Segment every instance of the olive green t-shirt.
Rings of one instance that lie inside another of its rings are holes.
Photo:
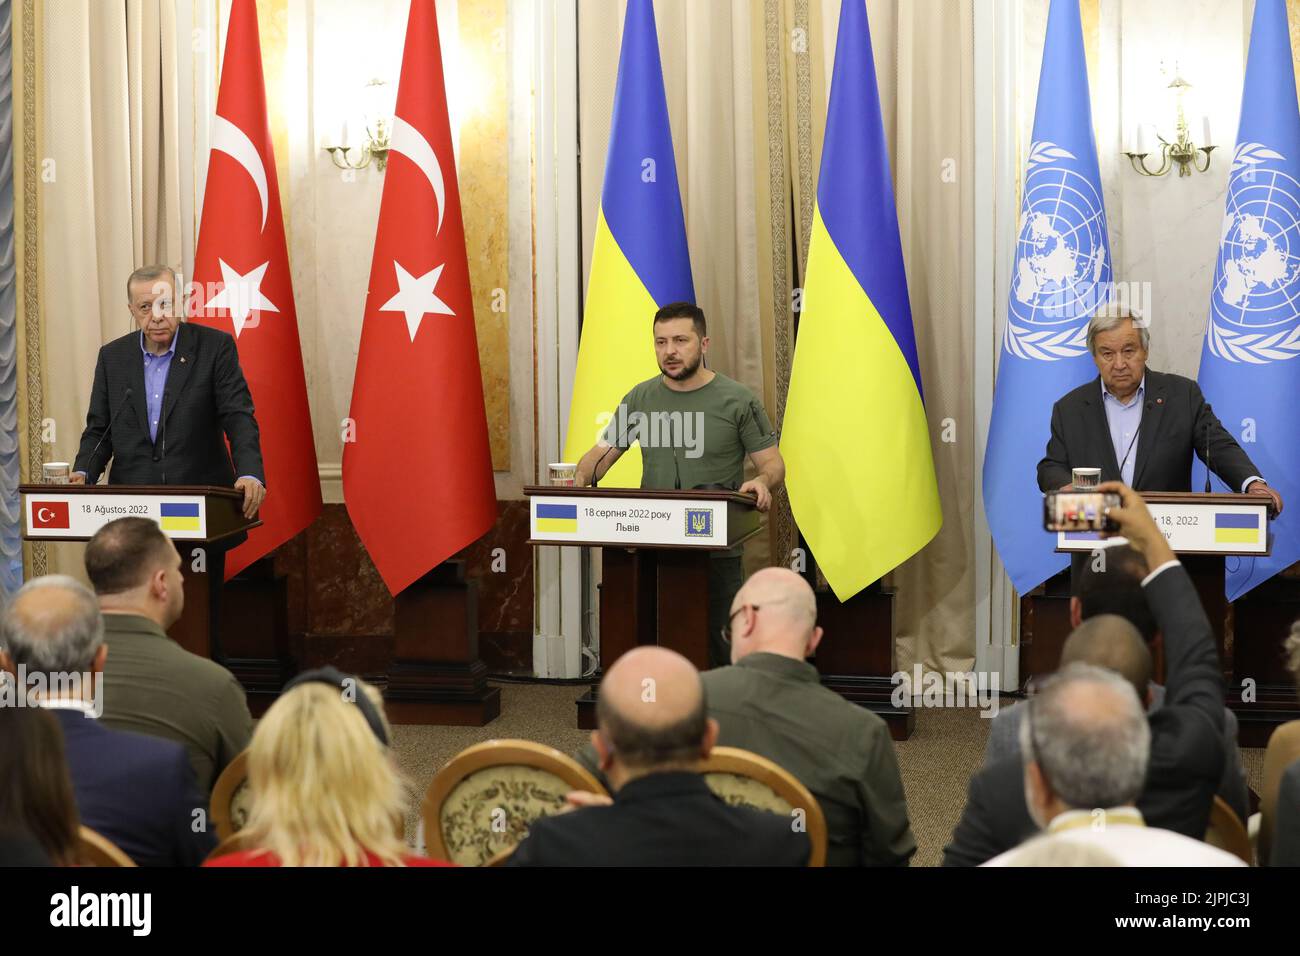
[[[634,442],[641,445],[643,468],[641,487],[649,489],[693,489],[714,483],[736,491],[744,481],[744,457],[777,444],[776,433],[760,401],[749,388],[716,372],[711,381],[699,388],[685,392],[668,389],[660,375],[634,386],[618,406],[603,436],[605,442],[626,451]]]

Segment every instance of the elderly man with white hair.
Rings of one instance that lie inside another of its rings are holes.
[[[1147,826],[1135,804],[1143,788],[1149,759],[1151,734],[1146,714],[1131,684],[1116,672],[1076,662],[1044,681],[1041,689],[1027,704],[1027,713],[1019,728],[1026,802],[1034,822],[1046,832],[1045,843],[1080,843],[1102,850],[1126,866],[1245,866],[1240,859],[1205,843],[1174,832]],[[1024,865],[1019,860],[1027,851],[1021,846],[984,864],[990,866]],[[1033,852],[1041,854],[1044,843],[1037,843]]]
[[[1232,491],[1266,495],[1278,513],[1283,507],[1281,495],[1267,484],[1250,458],[1220,423],[1195,382],[1182,376],[1154,371],[1146,366],[1150,344],[1149,323],[1132,311],[1109,306],[1091,320],[1086,341],[1100,376],[1066,394],[1053,405],[1050,440],[1038,468],[1038,483],[1043,492],[1070,487],[1074,467],[1100,467],[1102,481],[1119,480],[1138,491],[1191,491],[1191,456],[1195,453]]]

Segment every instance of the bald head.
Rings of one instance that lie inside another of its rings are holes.
[[[1090,664],[1119,674],[1133,687],[1140,701],[1145,701],[1153,668],[1151,654],[1139,631],[1131,622],[1115,614],[1102,614],[1086,620],[1070,634],[1063,648],[1061,660],[1062,668],[1074,663]]]
[[[734,599],[732,605],[732,657],[733,663],[754,652],[776,653],[801,660],[810,655],[820,637],[816,622],[817,609],[814,592],[803,577],[784,567],[771,567],[760,570],[748,578]]]
[[[18,590],[5,613],[0,635],[5,651],[13,666],[24,665],[29,672],[46,674],[90,672],[103,643],[103,625],[97,602],[92,592],[75,579],[58,574],[30,580]]]
[[[599,729],[614,756],[626,767],[640,770],[691,763],[703,756],[708,722],[702,683],[695,667],[682,655],[662,647],[648,646],[634,649],[621,656],[605,675],[600,686],[597,707]]]

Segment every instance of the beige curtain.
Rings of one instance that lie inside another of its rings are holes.
[[[710,318],[713,366],[755,388],[778,420],[783,410],[792,344],[791,293],[806,259],[840,6],[839,0],[656,0],[655,10],[698,300]],[[972,554],[974,418],[969,386],[973,365],[972,325],[966,308],[973,298],[973,155],[973,0],[867,0],[886,133],[889,141],[913,314],[944,513],[944,529],[927,548],[889,577],[898,590],[896,647],[898,667],[956,670],[973,667],[974,596]],[[604,164],[625,2],[579,0],[580,95],[585,279]],[[749,570],[757,559],[786,561],[794,530],[779,508],[772,517],[771,555],[746,555]]]
[[[43,84],[42,254],[45,265],[41,293],[43,329],[40,358],[45,418],[54,424],[53,442],[42,451],[46,459],[72,460],[75,455],[92,384],[96,355],[101,344],[131,329],[124,282],[133,268],[156,261],[181,268],[180,184],[174,0],[44,0],[42,28]],[[78,573],[81,556],[69,545],[50,549],[49,569]]]

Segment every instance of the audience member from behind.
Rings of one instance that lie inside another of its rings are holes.
[[[806,580],[788,568],[774,567],[757,571],[745,583],[732,602],[728,635],[733,666],[710,670],[702,675],[709,715],[719,723],[718,745],[742,748],[768,758],[797,777],[817,799],[825,815],[828,831],[827,865],[905,866],[917,847],[910,826],[902,781],[892,740],[883,719],[822,686],[816,668],[807,661],[821,641],[822,629],[816,625],[816,597]]]
[[[248,770],[252,804],[249,821],[237,836],[241,850],[210,860],[207,867],[311,867],[442,866],[446,864],[413,854],[401,837],[408,795],[389,748],[391,732],[382,712],[382,698],[374,687],[329,667],[297,675],[258,723],[249,749]]]
[[[717,739],[718,724],[707,716],[705,696],[698,671],[684,657],[663,647],[641,646],[622,655],[603,677],[597,704],[598,729],[591,736],[602,769],[615,795],[611,804],[590,806],[538,820],[507,862],[512,866],[802,866],[808,862],[811,847],[806,833],[796,831],[791,818],[746,808],[729,806],[712,792],[698,771],[698,763],[707,757]]]
[[[181,617],[184,601],[181,555],[152,519],[127,516],[104,525],[91,539],[85,551],[85,567],[103,613],[106,639],[113,651],[103,673],[103,721],[108,727],[168,738],[185,746],[200,786],[206,793],[229,762],[247,747],[253,729],[244,690],[230,672],[217,663],[186,651],[165,633]]]
[[[66,756],[81,822],[115,844],[139,865],[185,866],[199,864],[216,843],[207,826],[207,797],[199,792],[185,749],[177,743],[155,737],[109,729],[97,720],[100,681],[108,650],[104,642],[102,619],[93,593],[71,577],[54,575],[31,580],[15,593],[0,629],[0,666],[16,674],[22,669],[37,705],[51,711],[62,729]]]
[[[1263,783],[1260,794],[1260,823],[1258,852],[1260,863],[1278,865],[1283,857],[1289,860],[1285,865],[1300,865],[1300,757],[1300,720],[1293,720],[1278,726],[1269,738],[1264,760]],[[1300,691],[1300,619],[1292,625],[1283,647],[1287,667]],[[1291,778],[1291,802],[1282,799],[1281,792],[1288,773]],[[1285,842],[1288,848],[1279,855],[1275,842]]]
[[[0,865],[11,866],[49,865],[67,866],[77,863],[78,814],[64,754],[62,734],[55,717],[41,709],[22,706],[0,706],[0,812]]]
[[[1070,601],[1071,635],[1062,649],[1061,666],[1074,662],[1088,663],[1114,670],[1132,682],[1149,715],[1158,710],[1165,700],[1165,687],[1155,681],[1151,647],[1162,639],[1141,583],[1148,573],[1147,563],[1139,552],[1127,544],[1109,545],[1091,554],[1080,575],[1076,594]],[[1235,715],[1224,707],[1224,770],[1218,791],[1244,822],[1249,810],[1248,785],[1237,743],[1238,725]],[[1019,705],[1001,709],[990,723],[984,765],[1018,754],[1018,728],[1024,711]],[[1110,622],[1099,626],[1091,624],[1103,615]],[[1118,627],[1117,618],[1129,622],[1130,628]]]
[[[1059,842],[1084,844],[1105,851],[1127,866],[1243,866],[1241,860],[1201,841],[1170,831],[1148,827],[1135,803],[1144,786],[1151,744],[1151,727],[1130,682],[1111,670],[1078,663],[1069,665],[1045,681],[1041,691],[1027,703],[1027,713],[1020,727],[1025,800],[1036,826],[1047,831],[1047,837],[1033,848],[1035,855]],[[1015,865],[1023,850],[1019,848],[989,860],[988,866]]]

